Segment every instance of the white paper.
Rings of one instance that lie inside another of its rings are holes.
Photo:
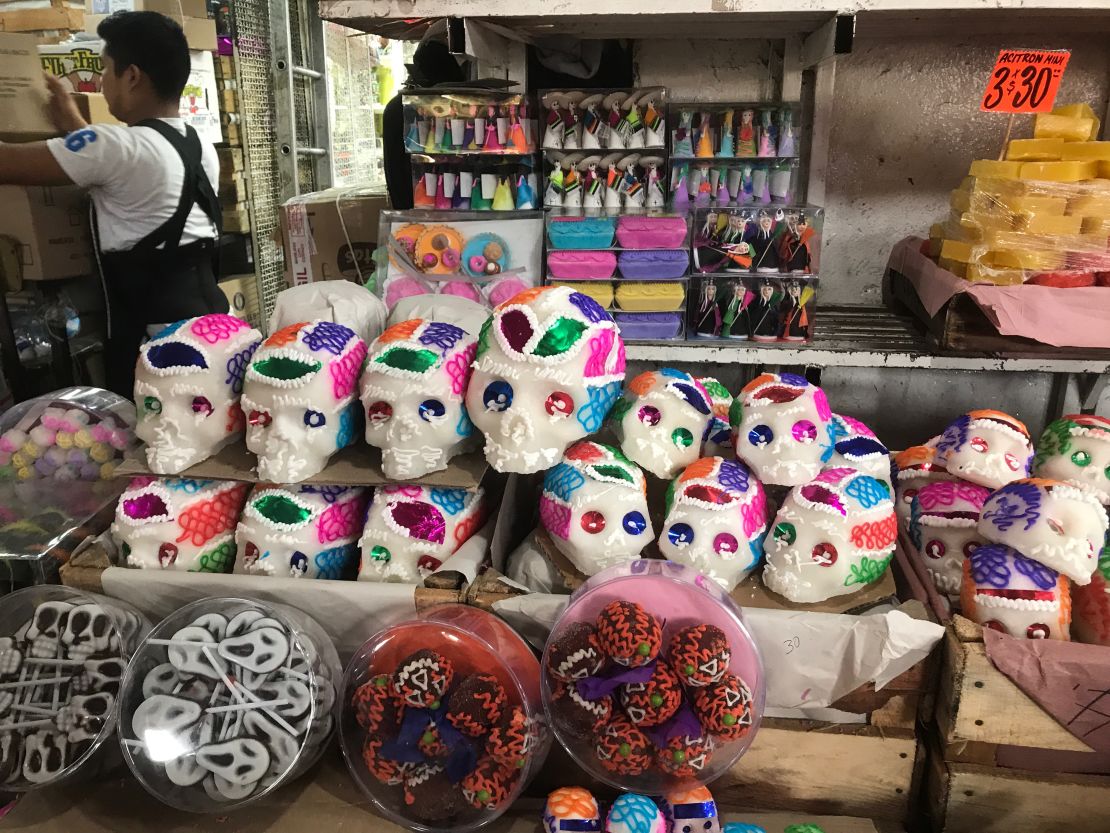
[[[420,318],[453,324],[476,336],[490,314],[489,309],[483,305],[470,299],[458,296],[446,295],[429,295],[423,294],[403,298],[395,304],[389,315],[388,325],[392,325],[407,320]]]
[[[537,547],[535,543],[536,531],[532,531],[507,558],[507,576],[513,582],[534,593],[554,593],[569,594],[570,590],[560,572],[554,565]]]
[[[386,311],[384,303],[375,295],[360,285],[346,280],[331,280],[314,282],[292,287],[278,294],[269,323],[269,332],[273,333],[289,325],[307,321],[326,320],[344,325],[352,329],[368,344],[378,337],[386,326]]]
[[[190,55],[191,66],[190,73],[181,97],[179,109],[181,117],[186,124],[194,128],[202,142],[217,144],[223,141],[213,56],[211,52],[191,50]]]
[[[485,558],[494,529],[494,519],[490,518],[483,527],[470,538],[435,571],[436,574],[455,572],[461,573],[468,584],[474,581]]]

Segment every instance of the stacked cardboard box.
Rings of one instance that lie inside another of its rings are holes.
[[[190,49],[202,51],[214,51],[217,47],[215,21],[209,19],[205,0],[85,0],[85,31],[95,32],[98,25],[109,14],[120,11],[152,11],[161,13],[175,20],[182,26]]]
[[[52,43],[64,40],[73,32],[81,31],[84,24],[84,5],[82,0],[0,0],[0,32],[33,34],[41,43]]]
[[[249,194],[242,166],[242,135],[240,129],[241,119],[234,58],[230,56],[217,56],[215,63],[215,74],[220,113],[222,143],[238,152],[233,155],[239,164],[229,173],[221,165],[221,181],[219,194],[222,206],[225,232],[249,233],[250,229]],[[221,157],[225,152],[221,148]]]

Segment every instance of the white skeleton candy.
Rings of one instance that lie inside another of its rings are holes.
[[[962,614],[983,625],[1018,638],[1069,640],[1070,609],[1068,580],[1054,570],[1021,554],[1012,548],[1001,544],[987,544],[978,548],[965,562],[962,589]]]
[[[962,416],[949,425],[936,442],[936,462],[945,468],[949,475],[993,489],[997,489],[1010,482],[1029,476],[1033,453],[1033,448],[1026,426],[1010,415],[993,410],[976,410]]]
[[[938,592],[954,600],[959,596],[964,573],[964,562],[985,540],[977,530],[980,514],[990,493],[990,489],[961,481],[937,481],[923,486],[913,498],[908,532],[915,551],[911,555],[923,563]]]
[[[712,405],[712,417],[702,452],[703,457],[718,456],[730,459],[735,456],[732,431],[729,421],[729,415],[735,398],[719,381],[712,377],[696,377],[709,395]]]
[[[873,431],[860,421],[852,417],[834,413],[829,427],[833,445],[827,450],[823,465],[825,469],[838,468],[853,468],[878,480],[888,487],[893,499],[894,493],[890,452],[878,439]]]
[[[665,368],[659,371],[646,371],[628,382],[624,396],[613,409],[614,430],[623,451],[631,460],[659,478],[671,478],[699,457],[712,420],[712,403],[709,395],[701,383],[685,372]]]
[[[895,486],[896,499],[895,508],[901,528],[908,531],[913,499],[924,486],[934,482],[955,480],[935,461],[936,449],[931,444],[909,447],[896,455],[894,461],[897,472]]]
[[[1035,476],[1062,481],[1090,492],[1105,506],[1110,505],[1110,419],[1093,415],[1070,415],[1049,423],[1037,444],[1034,465]]]

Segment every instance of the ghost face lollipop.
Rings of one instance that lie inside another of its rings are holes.
[[[1029,475],[1033,450],[1028,431],[1024,424],[1008,414],[989,410],[976,410],[960,417],[946,428],[937,443],[936,461],[952,476],[994,489]]]
[[[658,371],[646,371],[629,382],[624,397],[613,410],[614,427],[623,452],[636,463],[660,478],[670,478],[698,458],[712,418],[712,405],[709,395],[701,383],[686,373],[669,368]]]
[[[1037,444],[1034,464],[1035,476],[1059,480],[1090,492],[1105,506],[1110,505],[1110,419],[1093,415],[1070,415],[1051,422],[1046,428]]]

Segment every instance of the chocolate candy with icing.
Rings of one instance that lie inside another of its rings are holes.
[[[411,654],[399,663],[392,677],[394,690],[406,706],[418,708],[438,709],[454,678],[454,667],[450,660],[435,651],[428,649],[421,649]]]
[[[1034,461],[1034,471],[1037,477],[1059,480],[1090,492],[1105,506],[1110,506],[1110,419],[1094,415],[1067,415],[1048,424],[1037,443]]]
[[[895,508],[901,528],[908,531],[912,500],[925,485],[936,481],[955,480],[936,461],[936,449],[930,444],[909,447],[895,455],[894,460],[896,472],[895,491],[896,495]]]
[[[662,628],[659,620],[640,605],[633,602],[614,600],[604,607],[597,617],[597,633],[601,647],[605,654],[620,665],[635,667],[646,665],[658,656],[662,641]]]
[[[443,821],[453,816],[462,809],[463,797],[458,786],[452,783],[439,764],[419,764],[406,773],[404,781],[404,801],[407,806],[407,812],[420,821],[431,822]]]
[[[671,822],[671,833],[720,833],[721,826],[717,807],[712,795],[705,786],[700,785],[692,788],[672,791],[666,794],[663,799],[663,813]]]
[[[952,476],[994,489],[1018,479],[1028,477],[1033,455],[1033,449],[1028,430],[1022,422],[1005,413],[991,410],[974,410],[958,418],[946,428],[936,444],[936,461]]]
[[[632,682],[623,684],[619,690],[619,700],[626,714],[633,723],[642,727],[651,727],[659,725],[672,717],[682,703],[684,698],[682,685],[678,676],[665,661],[659,660],[655,665],[650,678],[644,682]]]
[[[643,795],[632,793],[625,793],[614,801],[606,818],[605,833],[666,833],[668,829],[667,822],[661,809],[653,800]]]
[[[729,459],[735,457],[731,427],[729,423],[729,415],[734,398],[727,388],[713,377],[696,377],[710,396],[712,415],[702,452],[703,456],[720,456]]]
[[[447,719],[457,730],[470,737],[483,737],[500,719],[507,701],[507,696],[504,688],[496,677],[491,674],[477,673],[468,676],[455,688],[448,701]]]
[[[696,778],[709,762],[717,745],[712,736],[705,734],[699,737],[684,736],[680,735],[672,738],[656,752],[656,759],[660,768],[667,773],[682,778]]]
[[[597,674],[605,664],[606,658],[599,641],[596,628],[587,622],[577,622],[570,625],[561,632],[558,637],[550,641],[546,650],[546,662],[549,673],[560,681],[570,681]]]
[[[766,563],[762,577],[769,588],[794,602],[811,603],[854,592],[882,578],[893,556],[897,534],[897,522],[889,489],[873,477],[846,468],[825,470],[808,484],[794,487],[785,498],[765,541]]]
[[[597,833],[600,829],[600,815],[597,801],[589,791],[580,787],[564,787],[553,791],[548,795],[543,813],[544,833]]]
[[[498,471],[524,473],[541,471],[555,465],[571,443],[597,431],[619,394],[625,373],[624,345],[613,319],[597,302],[569,287],[536,287],[523,292],[496,308],[479,335],[476,360],[465,400],[469,416],[485,437],[487,461]]]
[[[504,711],[500,722],[491,729],[487,739],[487,751],[500,766],[510,770],[523,769],[527,761],[535,740],[536,729],[523,710],[518,705]]]
[[[651,767],[654,748],[646,735],[629,720],[625,715],[616,713],[604,727],[598,736],[595,748],[597,760],[606,771],[619,775],[640,775]]]
[[[963,615],[983,625],[1019,638],[1068,640],[1071,615],[1070,589],[1067,579],[1052,569],[1003,544],[988,544],[978,548],[965,562],[961,597]]]
[[[395,693],[390,676],[385,674],[379,674],[358,688],[352,698],[351,704],[355,711],[356,722],[370,734],[391,737],[395,734],[400,725],[404,707],[403,702]]]
[[[704,730],[716,738],[727,741],[741,739],[752,727],[752,696],[749,688],[739,676],[727,672],[718,680],[694,692],[692,699],[692,706]]]
[[[495,809],[506,801],[510,792],[514,775],[506,771],[493,759],[487,758],[479,762],[478,766],[464,777],[460,783],[464,800],[473,807],[479,809]]]
[[[612,699],[608,696],[589,701],[581,692],[576,680],[558,686],[553,696],[554,718],[562,728],[575,737],[584,738],[592,736],[597,729],[608,722],[612,714]]]
[[[914,550],[911,554],[923,563],[938,592],[952,599],[958,598],[963,577],[963,561],[987,540],[977,530],[981,511],[991,492],[987,488],[963,481],[936,481],[923,486],[912,500],[909,534]]]
[[[675,633],[669,643],[667,653],[668,661],[684,685],[698,688],[720,680],[728,670],[732,656],[727,637],[721,629],[709,624],[687,626]]]
[[[413,767],[412,764],[398,762],[381,756],[381,748],[384,742],[381,737],[367,736],[362,749],[362,760],[367,770],[381,783],[394,786],[403,784],[406,776]]]

